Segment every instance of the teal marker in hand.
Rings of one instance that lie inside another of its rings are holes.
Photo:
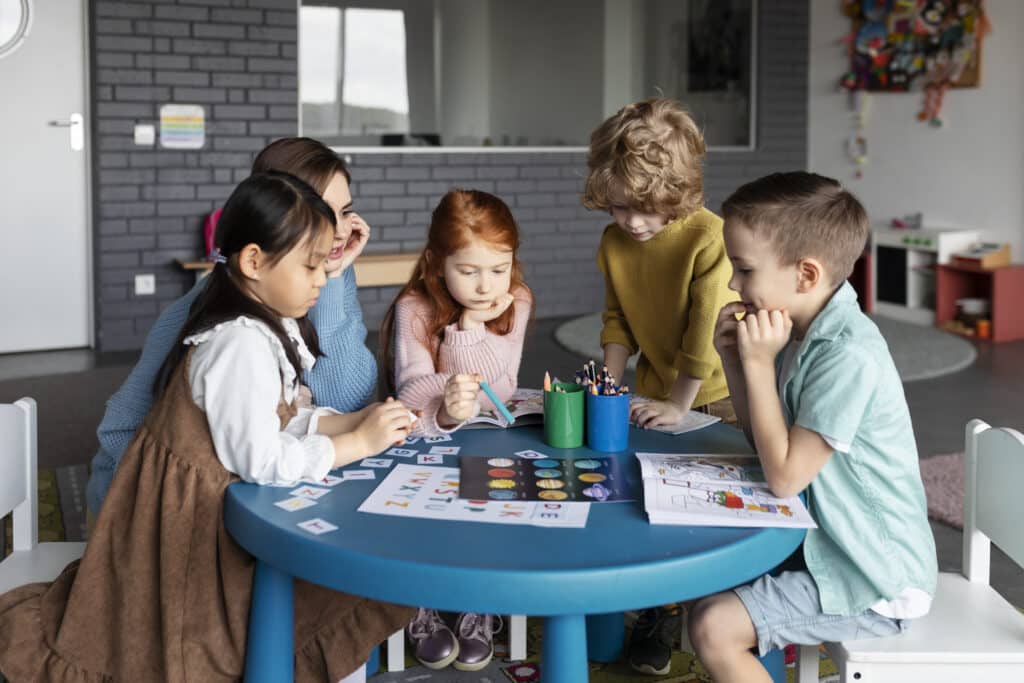
[[[514,424],[515,418],[508,410],[506,407],[486,381],[480,380],[480,389],[485,393],[509,424],[509,425]]]

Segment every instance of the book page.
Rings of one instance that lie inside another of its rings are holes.
[[[540,389],[518,388],[506,403],[506,407],[516,420],[515,426],[520,423],[520,418],[536,415],[539,419],[529,420],[524,420],[522,424],[534,424],[540,421],[543,415],[543,393]],[[504,418],[495,410],[482,410],[478,415],[467,421],[466,425],[481,424],[487,424],[502,427],[510,426]]]
[[[779,498],[772,493],[765,480],[759,461],[756,456],[742,455],[639,453],[635,454],[640,463],[644,486],[644,504],[651,523],[705,526],[817,528],[815,523],[800,497]]]
[[[665,433],[677,435],[703,428],[721,421],[721,418],[696,411],[690,409],[678,424],[653,427],[651,429]],[[633,395],[630,401],[631,408],[640,404],[650,402],[654,400],[647,397]]]

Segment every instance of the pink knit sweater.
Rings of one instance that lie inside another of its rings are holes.
[[[479,372],[503,401],[507,401],[516,389],[524,337],[532,305],[530,295],[525,291],[515,292],[513,305],[515,313],[513,329],[506,335],[493,334],[484,324],[469,330],[459,330],[457,322],[444,328],[438,355],[439,365],[435,368],[431,347],[427,340],[426,323],[429,305],[418,296],[407,296],[398,301],[395,310],[394,335],[394,362],[393,375],[399,399],[410,409],[423,412],[413,434],[431,436],[455,430],[439,427],[436,416],[442,405],[445,384],[452,374]],[[481,409],[490,410],[494,406],[481,391],[479,399]]]

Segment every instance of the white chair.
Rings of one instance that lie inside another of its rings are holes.
[[[526,645],[526,616],[520,615],[512,615],[508,617],[509,659],[513,661],[525,660],[527,656]],[[405,670],[405,632],[403,628],[391,635],[387,641],[387,672],[399,672]]]
[[[901,683],[948,681],[1024,681],[1024,616],[989,586],[990,543],[995,542],[1012,560],[1024,568],[1024,533],[1020,530],[1024,514],[1024,435],[1014,429],[992,428],[977,418],[966,425],[966,437],[963,560],[963,573],[941,573],[930,614],[913,622],[909,630],[894,637],[825,644],[844,682]],[[802,646],[798,658],[798,682],[818,683],[817,647]]]
[[[0,562],[0,595],[14,588],[28,583],[54,580],[67,564],[80,557],[84,551],[85,543],[67,542],[38,543],[37,450],[37,422],[35,401],[30,398],[23,398],[12,404],[0,404],[0,519],[13,512],[13,553]]]

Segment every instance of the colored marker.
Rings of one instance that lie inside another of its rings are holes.
[[[480,381],[480,387],[511,426],[515,421],[515,417],[510,413],[505,405],[498,397],[486,381]]]

